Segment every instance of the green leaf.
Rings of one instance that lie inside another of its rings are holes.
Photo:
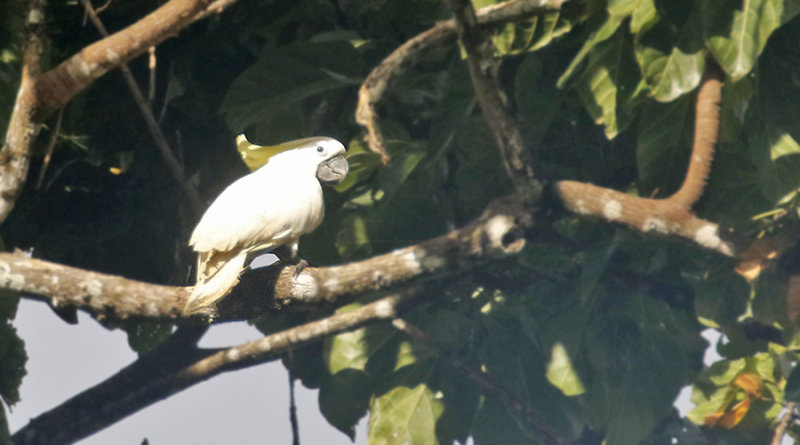
[[[28,359],[25,349],[24,341],[18,336],[15,328],[6,321],[0,321],[0,396],[6,405],[10,406],[16,403],[20,400],[19,393],[19,388],[23,378],[26,374],[25,365]]]
[[[558,80],[556,85],[560,88],[564,88],[569,80],[577,73],[585,58],[594,51],[596,46],[610,38],[617,30],[622,23],[624,17],[612,15],[605,16],[604,20],[599,15],[592,18],[593,22],[589,27],[590,31],[583,45],[570,64]]]
[[[734,323],[737,319],[746,309],[750,293],[750,288],[746,281],[732,270],[727,268],[717,267],[708,272],[704,277],[694,280],[695,298],[695,309],[698,316],[707,324],[713,327],[724,326]]]
[[[355,426],[367,412],[369,405],[371,387],[369,377],[363,372],[351,370],[342,371],[334,375],[325,375],[322,379],[319,392],[319,409],[328,422],[353,440],[355,436]]]
[[[369,360],[382,348],[390,342],[396,334],[395,330],[388,326],[382,325],[375,325],[336,335],[325,340],[324,355],[326,365],[330,373],[334,375],[345,369],[365,371]]]
[[[641,78],[631,51],[629,35],[620,27],[612,37],[596,45],[589,55],[586,67],[575,83],[575,87],[590,115],[597,124],[604,125],[606,137],[612,139],[629,125],[633,119],[637,96],[641,93],[640,86]]]
[[[171,335],[173,326],[168,323],[142,322],[136,322],[125,326],[125,330],[127,334],[129,346],[140,355],[149,352],[163,341]]]
[[[443,404],[429,387],[421,383],[412,388],[401,386],[395,387],[384,394],[374,398],[370,406],[370,414],[368,442],[374,445],[390,444],[431,445],[438,444],[436,433],[436,423],[443,411]]]
[[[241,74],[233,83],[227,93],[220,109],[229,128],[235,133],[240,133],[251,127],[255,127],[253,142],[261,144],[273,144],[304,136],[303,131],[312,112],[304,107],[304,101],[322,94],[360,84],[362,80],[362,67],[361,56],[350,43],[341,41],[317,42],[299,41],[262,55],[256,63]]]
[[[659,102],[669,102],[690,91],[699,85],[705,65],[705,57],[700,26],[700,14],[694,12],[687,14],[689,6],[682,2],[671,2],[667,5],[674,5],[662,19],[651,30],[637,38],[635,42],[635,54],[645,80],[650,89],[650,95]]]
[[[588,348],[591,362],[596,372],[595,378],[581,397],[587,404],[587,414],[593,424],[604,428],[608,443],[621,444],[637,444],[651,433],[661,419],[671,411],[672,403],[681,387],[686,371],[686,355],[674,335],[665,329],[645,324],[640,328],[636,321],[625,317],[610,320],[604,325],[596,326],[601,329],[591,333]]]
[[[637,164],[639,172],[639,177],[645,190],[659,189],[662,196],[666,196],[678,188],[682,181],[688,166],[688,153],[690,149],[693,130],[690,113],[693,102],[690,97],[683,97],[677,100],[664,104],[652,102],[645,105],[638,123],[637,134]]]
[[[550,361],[547,366],[547,370],[546,374],[549,381],[566,395],[571,396],[579,395],[585,392],[584,386],[580,378],[575,369],[567,351],[561,343],[555,343],[552,349]]]
[[[800,4],[795,0],[720,0],[712,2],[702,2],[704,31],[707,44],[715,58],[735,81],[743,77],[751,71],[771,34],[777,28],[788,21],[799,12]]]

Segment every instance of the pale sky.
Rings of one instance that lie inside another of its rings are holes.
[[[139,445],[146,437],[151,445],[166,444],[292,444],[288,410],[288,375],[278,360],[269,363],[239,371],[226,373],[199,384],[145,409],[77,443],[84,445],[128,444]],[[79,325],[68,325],[55,315],[45,303],[22,299],[14,325],[25,342],[29,360],[27,366],[28,373],[20,390],[22,399],[9,415],[9,426],[12,433],[27,423],[28,419],[54,407],[82,390],[103,380],[133,360],[135,355],[128,346],[125,334],[120,330],[107,330],[90,317],[79,311]],[[297,381],[295,388],[301,444],[350,445],[349,438],[328,424],[319,411],[316,391],[308,390]],[[222,346],[238,344],[262,336],[256,329],[242,322],[213,326],[201,342],[201,346]],[[366,420],[362,420],[357,429],[356,444],[366,444]]]

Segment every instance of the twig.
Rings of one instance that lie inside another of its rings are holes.
[[[565,444],[566,440],[562,438],[532,412],[529,407],[517,398],[512,392],[491,380],[483,373],[454,354],[439,347],[431,336],[425,331],[401,318],[397,318],[392,321],[393,326],[405,333],[417,343],[426,348],[434,354],[447,360],[448,363],[479,386],[481,392],[495,399],[511,410],[519,414],[541,437],[544,442],[550,444]]]
[[[400,76],[411,66],[419,62],[427,53],[452,41],[456,36],[456,28],[453,19],[439,23],[430,29],[409,40],[396,49],[371,71],[360,88],[355,120],[367,130],[367,141],[370,149],[381,155],[385,164],[390,158],[384,144],[376,110],[376,106],[383,97],[391,82]],[[560,9],[562,0],[514,0],[481,8],[477,13],[477,19],[480,26],[491,27],[527,18],[537,14]]]
[[[144,119],[148,129],[161,156],[174,180],[179,184],[189,200],[195,215],[201,214],[204,206],[196,190],[185,181],[183,167],[176,157],[166,138],[158,125],[150,107],[150,102],[144,96],[127,64],[122,62],[119,67],[131,94]],[[80,0],[92,22],[102,36],[106,38],[110,35],[91,4],[90,0]],[[150,94],[153,94],[155,77],[154,72],[155,65],[154,58],[154,46],[150,46],[151,74]]]
[[[292,371],[292,350],[290,347],[288,352],[290,360],[290,366],[288,367],[289,393],[290,402],[289,409],[289,416],[293,439],[292,442],[293,445],[300,445],[299,434],[299,424],[297,416],[295,393],[295,378]]]
[[[541,186],[535,178],[531,156],[517,121],[507,106],[500,88],[497,77],[500,62],[493,59],[493,45],[485,37],[478,25],[478,21],[472,2],[468,0],[447,0],[454,15],[457,32],[466,54],[466,59],[474,91],[484,116],[497,144],[507,172],[515,187],[520,191],[533,189],[536,194],[541,190]]]
[[[53,128],[50,140],[47,147],[46,153],[41,166],[36,184],[36,189],[40,189],[53,154],[56,145],[58,140],[64,112],[63,106],[59,111],[55,125]]]
[[[201,356],[188,364],[170,368],[155,375],[151,372],[133,379],[129,368],[36,418],[13,435],[8,443],[12,445],[25,445],[63,443],[73,443],[108,426],[141,409],[219,374],[264,363],[278,358],[290,348],[297,348],[336,334],[358,328],[367,323],[396,318],[399,312],[418,295],[418,289],[413,288],[388,296],[349,312],[337,314],[230,348],[214,351],[197,351],[192,354]],[[157,367],[158,363],[137,362],[137,369]]]
[[[775,432],[770,445],[781,445],[784,436],[789,425],[793,419],[796,413],[795,412],[798,404],[794,402],[790,402],[785,405],[785,412],[775,430]]]

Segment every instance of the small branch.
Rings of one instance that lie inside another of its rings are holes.
[[[518,190],[533,189],[535,194],[539,193],[541,186],[535,178],[530,154],[517,121],[507,106],[507,100],[501,90],[497,76],[500,61],[493,58],[494,47],[479,28],[477,17],[471,0],[447,0],[454,14],[457,32],[466,54],[467,63],[474,90],[484,116],[497,144],[508,175]]]
[[[270,267],[244,274],[239,286],[220,303],[218,321],[249,319],[271,310],[278,310],[289,304],[316,305],[335,302],[344,297],[384,290],[396,286],[462,272],[496,258],[518,253],[525,244],[522,234],[532,226],[531,207],[511,196],[496,201],[481,218],[463,228],[424,242],[358,262],[327,268],[305,268],[298,276],[296,266]],[[187,320],[181,311],[192,288],[156,285],[29,258],[22,254],[0,253],[0,287],[35,295],[57,307],[72,306],[85,310],[100,319],[111,322],[133,318],[177,322]]]
[[[55,126],[53,127],[51,137],[47,147],[46,153],[41,166],[36,184],[36,189],[41,188],[46,172],[51,161],[54,150],[57,144],[62,123],[65,108],[63,107],[59,110]]]
[[[392,321],[394,327],[405,333],[417,343],[429,350],[435,355],[444,359],[458,371],[478,385],[481,392],[493,398],[504,405],[508,409],[515,412],[531,426],[540,436],[543,441],[548,444],[564,444],[568,442],[555,432],[510,391],[494,382],[484,373],[452,353],[441,349],[427,332],[401,318],[397,318]]]
[[[181,187],[189,201],[196,216],[200,215],[204,207],[203,203],[196,191],[184,179],[184,172],[183,165],[179,162],[155,118],[150,107],[152,99],[148,100],[141,91],[132,73],[126,63],[121,63],[119,67],[126,83],[143,118],[157,148],[172,177]],[[80,0],[84,7],[90,19],[98,31],[106,39],[110,35],[91,4],[90,0]],[[150,94],[154,92],[154,71],[155,67],[154,46],[151,46],[150,59],[151,76]]]
[[[690,208],[701,196],[709,174],[719,123],[719,107],[723,74],[716,66],[710,63],[701,84],[697,101],[695,138],[689,165],[684,183],[676,193],[665,199],[652,199],[642,198],[594,185],[572,181],[560,181],[555,184],[555,192],[565,207],[576,214],[601,218],[610,222],[623,224],[634,230],[646,233],[651,232],[680,237],[727,256],[733,256],[741,249],[735,241],[723,239],[718,224],[697,218]]]
[[[23,45],[23,60],[21,80],[14,107],[10,117],[4,143],[0,152],[0,222],[4,221],[13,208],[22,189],[28,173],[32,146],[41,128],[41,121],[37,121],[34,116],[38,98],[35,88],[35,80],[40,70],[40,60],[45,38],[45,14],[46,4],[45,0],[28,0],[27,4],[28,8],[26,18],[26,35]]]
[[[796,413],[795,412],[798,405],[794,402],[790,402],[785,405],[785,412],[775,430],[775,432],[770,445],[781,445],[785,434]]]
[[[131,379],[131,369],[127,368],[104,382],[83,392],[72,399],[34,419],[10,438],[9,445],[25,445],[63,443],[72,443],[96,432],[156,402],[222,373],[260,364],[273,360],[286,352],[339,333],[357,328],[367,323],[395,318],[400,310],[417,295],[417,289],[412,289],[383,298],[352,311],[333,315],[323,319],[292,328],[234,347],[217,351],[198,352],[203,356],[189,363],[155,376],[150,375],[145,378]],[[154,368],[154,363],[137,361],[137,368]]]
[[[366,129],[368,144],[371,150],[381,155],[384,163],[388,163],[390,158],[384,144],[376,108],[388,88],[389,84],[401,75],[410,67],[417,63],[433,49],[446,45],[456,38],[456,27],[453,19],[439,23],[430,29],[409,40],[396,49],[371,71],[360,88],[358,105],[355,117],[356,121]],[[558,10],[563,2],[559,0],[515,0],[485,7],[476,12],[479,26],[488,28],[527,18],[537,14]]]

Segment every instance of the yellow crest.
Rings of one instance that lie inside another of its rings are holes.
[[[285,142],[276,145],[264,146],[253,144],[247,140],[244,134],[241,134],[236,138],[237,148],[248,168],[252,171],[256,170],[267,163],[271,157],[282,152],[306,145],[323,138],[317,137],[304,138]]]

